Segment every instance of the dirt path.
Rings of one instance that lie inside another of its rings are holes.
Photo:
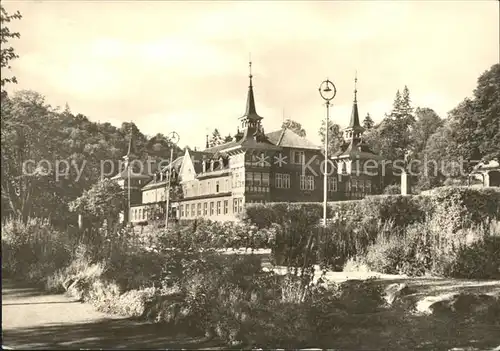
[[[91,305],[79,302],[60,294],[46,294],[40,290],[10,281],[2,280],[2,344],[8,348],[19,349],[40,349],[121,348],[149,348],[190,349],[211,348],[218,345],[203,340],[203,338],[192,336],[164,325],[150,324],[97,312]]]

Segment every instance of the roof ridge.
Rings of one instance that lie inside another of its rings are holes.
[[[288,129],[287,126],[284,126],[282,129],[281,135],[280,136],[276,145],[279,146],[281,143],[284,137],[286,130]]]

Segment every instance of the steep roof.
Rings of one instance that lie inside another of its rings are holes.
[[[346,129],[355,129],[360,130],[364,129],[361,126],[359,118],[359,114],[357,102],[357,75],[356,73],[355,80],[354,99],[349,124]]]
[[[263,118],[257,114],[256,109],[253,88],[252,80],[253,76],[251,72],[251,68],[252,64],[250,60],[249,65],[249,84],[247,98],[246,108],[245,113],[240,119],[254,120],[257,121],[262,120]]]
[[[271,142],[276,145],[282,147],[294,148],[307,149],[312,149],[316,150],[320,149],[320,146],[313,143],[304,137],[300,136],[292,130],[288,128],[285,128],[265,134]]]
[[[163,167],[160,171],[162,172],[166,171],[171,168],[177,171],[179,170],[182,164],[182,159],[183,161],[184,156],[179,156],[171,163],[173,164],[169,164]]]
[[[500,169],[500,164],[498,159],[493,159],[487,162],[481,162],[476,165],[471,173],[479,173],[482,171],[493,170]]]
[[[367,144],[362,141],[358,143],[352,141],[342,145],[340,150],[333,155],[332,158],[339,158],[362,159],[380,159],[381,157],[371,150],[368,144]]]
[[[142,172],[132,171],[130,173],[130,179],[139,179],[143,180],[146,179],[150,179],[151,177],[147,172],[147,171],[144,166]],[[128,179],[128,167],[125,167],[124,169],[111,178],[112,180],[127,179]]]

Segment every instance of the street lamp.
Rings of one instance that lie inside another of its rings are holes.
[[[324,188],[323,211],[323,225],[326,226],[327,222],[327,198],[328,190],[327,192],[328,173],[327,169],[328,163],[328,143],[329,121],[329,113],[330,101],[335,97],[336,93],[336,87],[328,78],[320,84],[319,91],[320,95],[325,102],[326,108],[326,118],[324,144],[325,159],[324,176]]]
[[[166,196],[165,219],[165,226],[166,230],[168,228],[169,214],[170,194],[171,182],[172,171],[173,155],[173,149],[178,143],[180,139],[179,135],[174,131],[167,136],[167,138],[170,142],[170,156],[169,169],[168,176],[166,184]]]

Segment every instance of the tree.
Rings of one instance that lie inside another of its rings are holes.
[[[330,119],[328,122],[329,129],[328,138],[328,151],[329,155],[333,155],[335,152],[339,151],[344,142],[343,135],[342,137],[342,132],[339,125],[334,123]],[[319,132],[319,137],[320,135],[322,145],[324,145],[325,139],[325,122],[326,121],[322,120],[321,125]]]
[[[367,131],[372,129],[374,126],[374,122],[369,113],[367,113],[367,114],[363,121],[363,126]]]
[[[52,160],[56,158],[60,149],[55,141],[54,129],[51,129],[53,112],[41,94],[28,91],[23,91],[15,94],[12,99],[5,97],[1,105],[1,141],[2,145],[1,162],[1,173],[2,197],[6,199],[12,212],[18,217],[25,221],[29,216],[34,214],[35,208],[34,204],[46,192],[51,191],[47,188],[53,167]],[[48,198],[45,199],[49,208]],[[49,154],[54,156],[49,158]]]
[[[382,122],[365,140],[386,160],[403,160],[405,152],[410,149],[411,143],[410,134],[414,123],[414,119],[410,102],[409,91],[406,86],[402,97],[398,89],[396,94],[391,112],[387,114]]]
[[[455,142],[453,136],[453,124],[448,120],[442,127],[438,128],[436,132],[430,135],[422,152],[420,157],[422,164],[419,173],[417,188],[424,190],[442,185],[446,179],[459,177],[461,172],[459,168],[463,165],[459,163],[456,157],[456,150],[458,146]]]
[[[282,129],[286,128],[291,130],[297,134],[302,137],[306,137],[306,131],[302,128],[301,124],[297,122],[290,119],[286,119],[282,124]]]
[[[82,195],[70,203],[70,210],[78,213],[95,223],[101,224],[106,220],[109,227],[117,221],[119,214],[127,209],[127,198],[123,189],[119,184],[112,180],[108,179],[103,179],[94,184],[90,189],[85,191]]]
[[[430,136],[436,132],[439,128],[443,126],[443,122],[434,110],[424,107],[426,108],[417,108],[415,111],[416,121],[414,127],[411,132],[411,143],[413,151],[417,153],[417,154],[423,151],[425,147]]]
[[[9,46],[8,44],[11,39],[18,38],[21,36],[18,32],[10,32],[7,24],[13,20],[17,19],[21,19],[22,17],[19,11],[15,12],[14,14],[10,14],[5,10],[3,6],[0,6],[0,35],[1,39],[0,60],[0,65],[2,70],[1,85],[1,96],[5,97],[6,93],[3,87],[8,83],[17,83],[17,79],[13,76],[9,78],[5,76],[4,69],[11,69],[9,62],[14,59],[18,58],[18,56],[15,52],[13,47]]]
[[[449,116],[455,123],[454,133],[456,142],[461,145],[459,151],[461,156],[466,158],[487,160],[500,157],[500,64],[495,64],[478,78],[477,85],[473,93],[473,99],[466,99],[453,110],[450,112]]]
[[[209,141],[209,147],[212,147],[223,144],[224,142],[224,140],[222,138],[220,133],[216,127],[212,133],[212,135]]]
[[[401,101],[399,106],[400,114],[401,118],[404,120],[405,124],[411,127],[415,121],[415,119],[413,115],[413,109],[411,105],[411,101],[409,89],[406,85],[403,90],[403,95],[402,93]]]

